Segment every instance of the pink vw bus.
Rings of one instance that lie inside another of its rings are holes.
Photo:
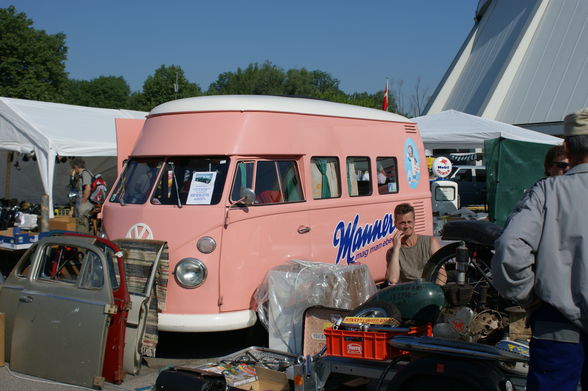
[[[432,234],[432,207],[423,145],[415,124],[402,116],[378,110],[311,99],[262,96],[209,96],[184,99],[165,103],[153,109],[146,120],[120,176],[103,208],[103,229],[108,238],[142,238],[168,241],[170,272],[165,308],[158,321],[160,331],[201,332],[241,329],[252,325],[257,321],[251,298],[268,269],[292,259],[310,260],[336,264],[365,263],[376,281],[385,279],[385,253],[392,244],[391,236],[394,230],[393,210],[398,203],[409,202],[416,208],[416,232]]]

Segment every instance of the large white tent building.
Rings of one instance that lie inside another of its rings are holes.
[[[588,106],[588,0],[479,0],[474,26],[429,102],[423,114],[427,115],[452,109],[466,113],[555,135],[563,134],[562,119],[566,114]]]
[[[51,208],[56,197],[62,204],[67,198],[66,185],[70,168],[68,164],[59,164],[57,157],[84,157],[94,173],[102,173],[112,181],[116,175],[116,156],[117,152],[115,122],[115,118],[134,118],[143,119],[148,113],[135,111],[96,108],[0,97],[0,179],[4,186],[2,193],[3,198],[15,198],[22,201],[39,202],[42,194],[49,195]]]

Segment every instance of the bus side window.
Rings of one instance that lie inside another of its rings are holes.
[[[377,157],[377,170],[378,190],[379,194],[389,194],[398,192],[397,171],[397,165],[395,157]]]
[[[370,159],[367,157],[347,157],[347,177],[349,196],[368,196],[372,193],[370,173]]]
[[[339,162],[337,157],[311,157],[311,174],[313,198],[316,199],[323,199],[336,198],[340,197],[340,185]]]
[[[256,201],[257,204],[261,204],[278,203],[283,201],[279,186],[278,178],[275,161],[259,161],[257,163],[255,187]]]
[[[240,199],[240,193],[242,188],[251,188],[255,186],[254,190],[256,195],[255,204],[259,205],[264,204],[268,204],[303,201],[303,193],[296,161],[292,160],[265,160],[254,162],[240,162],[237,164],[233,186],[231,193],[231,199],[234,203]],[[255,176],[255,183],[253,186],[253,176]]]
[[[295,161],[277,161],[277,165],[279,178],[279,183],[281,186],[281,191],[284,202],[293,202],[302,201],[303,197],[301,185],[298,173],[297,166]]]

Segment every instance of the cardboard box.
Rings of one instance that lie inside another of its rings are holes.
[[[0,236],[12,237],[13,235],[13,227],[11,227],[4,230],[0,230]]]
[[[60,216],[49,219],[49,229],[52,230],[76,231],[76,222],[73,217],[65,216]]]
[[[238,388],[243,390],[258,391],[285,391],[290,389],[289,386],[287,376],[285,372],[277,371],[257,366],[255,367],[257,380],[253,382],[237,387]]]

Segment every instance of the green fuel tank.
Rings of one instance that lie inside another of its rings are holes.
[[[372,296],[363,306],[380,302],[385,302],[393,304],[397,307],[401,314],[403,322],[426,323],[433,323],[437,318],[441,310],[445,305],[445,296],[442,287],[434,283],[417,280],[412,282],[398,284],[382,289]]]

